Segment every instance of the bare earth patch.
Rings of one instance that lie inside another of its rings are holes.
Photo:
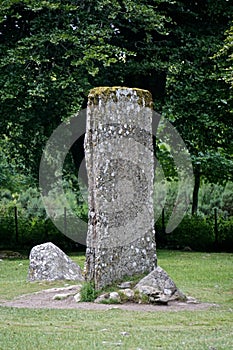
[[[92,310],[105,310],[116,309],[132,311],[144,311],[148,312],[165,311],[196,311],[205,310],[211,307],[216,307],[219,305],[208,303],[193,303],[179,302],[175,301],[171,302],[167,305],[162,305],[140,304],[135,303],[115,304],[111,305],[107,304],[100,304],[88,302],[75,302],[73,295],[71,295],[66,298],[62,300],[55,300],[53,299],[55,295],[62,294],[67,291],[67,288],[53,288],[30,294],[23,295],[14,299],[10,301],[0,301],[0,306],[14,307],[21,308],[36,308],[59,309],[69,309]],[[73,293],[75,295],[77,286],[73,286]],[[72,287],[69,287],[69,293],[72,294]]]

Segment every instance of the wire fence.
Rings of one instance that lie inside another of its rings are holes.
[[[61,230],[57,229],[43,207],[19,207],[15,206],[4,208],[0,213],[0,245],[6,245],[10,242],[17,245],[25,246],[29,246],[49,240],[56,242],[66,242],[70,240],[66,237],[70,227],[70,222],[68,212],[66,207],[63,208],[63,213],[60,209],[59,217]],[[172,233],[166,234],[166,220],[169,214],[163,210],[159,221],[155,223],[155,233],[158,246],[164,247],[168,246],[172,248],[177,247],[181,247],[185,245],[190,245],[198,250],[201,242],[205,241],[202,249],[209,249],[210,245],[216,250],[220,250],[223,239],[225,239],[225,231],[222,229],[223,225],[217,208],[215,208],[211,216],[207,220],[203,220],[203,225],[197,225],[197,221],[191,218],[186,225],[181,223],[179,227],[175,230],[175,234]],[[227,243],[233,241],[233,222],[228,231]]]
[[[219,230],[218,213],[218,209],[216,208],[214,208],[213,213],[213,220],[212,224],[214,235],[214,245],[217,247],[219,244]],[[164,207],[162,210],[161,219],[161,223],[160,236],[162,237],[158,238],[165,242],[166,244],[166,235],[167,237],[166,228],[165,211]]]
[[[69,215],[66,207],[63,208],[63,212],[59,211],[59,219],[61,230],[60,230],[55,226],[43,207],[22,207],[12,206],[10,207],[2,207],[0,213],[0,246],[9,246],[13,245],[22,246],[30,246],[50,240],[62,244],[60,243],[68,242],[67,234],[69,226]]]

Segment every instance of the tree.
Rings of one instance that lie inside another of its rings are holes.
[[[68,118],[84,106],[84,102],[90,88],[98,84],[102,85],[113,77],[111,65],[118,63],[117,72],[121,78],[128,58],[135,55],[136,46],[125,47],[125,39],[119,31],[119,27],[135,35],[139,31],[143,32],[144,37],[139,40],[145,40],[146,33],[151,31],[152,27],[159,31],[163,31],[165,17],[154,11],[157,6],[158,1],[152,1],[153,5],[147,4],[146,0],[139,6],[136,1],[79,1],[69,0],[65,1],[11,0],[6,0],[0,8],[0,60],[1,72],[0,76],[1,96],[0,124],[1,132],[13,138],[16,129],[17,133],[14,140],[16,148],[20,151],[19,143],[24,146],[20,155],[32,170],[34,174],[38,174],[38,163],[45,140],[59,123]],[[113,81],[119,81],[116,77]]]
[[[10,142],[8,138],[4,138],[0,140],[0,192],[4,192],[8,197],[9,193],[16,193],[25,188],[30,181],[23,173],[18,172],[19,160],[17,159],[17,155],[14,156],[11,151]],[[22,166],[23,168],[23,164],[19,164]]]
[[[90,88],[101,85],[125,85],[149,89],[153,94],[155,109],[171,121],[183,137],[192,155],[196,182],[194,190],[193,211],[196,212],[200,177],[204,176],[212,181],[219,181],[219,172],[224,164],[226,170],[221,177],[227,180],[232,162],[230,154],[231,147],[231,98],[227,79],[220,81],[216,74],[219,68],[211,57],[223,48],[224,32],[229,27],[232,11],[228,3],[221,1],[179,0],[143,0],[139,2],[135,0],[54,0],[50,1],[28,0],[4,0],[0,10],[0,72],[1,99],[0,122],[1,132],[12,140],[12,147],[37,177],[40,157],[46,140],[57,126],[86,105],[87,94]],[[73,157],[77,168],[82,157],[82,145],[77,143],[73,148]],[[211,164],[215,164],[214,170]]]
[[[201,2],[191,1],[182,2],[182,11],[177,11],[170,16],[176,20],[177,28],[172,34],[174,39],[171,51],[167,75],[165,102],[162,107],[163,114],[172,121],[182,136],[192,156],[194,170],[195,182],[193,193],[193,201],[192,214],[196,213],[198,205],[198,194],[201,176],[203,176],[210,181],[217,182],[225,181],[232,177],[232,145],[231,128],[232,96],[229,92],[229,86],[225,81],[217,79],[215,75],[216,66],[211,57],[219,50],[224,38],[224,34],[229,22],[231,11],[227,5],[222,2],[214,3],[210,1]]]
[[[218,66],[218,76],[214,76],[217,77],[223,80],[231,85],[231,89],[233,86],[233,56],[232,52],[233,46],[233,21],[230,27],[226,32],[226,36],[223,45],[220,49],[214,56],[215,61]]]

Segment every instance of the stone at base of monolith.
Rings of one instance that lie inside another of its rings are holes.
[[[138,282],[134,289],[141,294],[148,296],[149,302],[166,302],[174,300],[179,300],[186,301],[186,296],[178,289],[173,281],[166,272],[159,266],[155,269],[148,275]]]
[[[28,280],[30,281],[47,280],[45,281],[64,280],[83,281],[84,279],[82,275],[81,268],[68,257],[64,252],[51,242],[49,242],[33,247],[29,257],[30,261],[28,275]]]

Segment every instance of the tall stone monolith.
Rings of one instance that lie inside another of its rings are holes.
[[[149,91],[123,87],[100,87],[90,91],[87,110],[87,122],[85,140],[85,153],[88,178],[88,193],[89,215],[86,256],[86,279],[94,281],[96,289],[100,289],[119,280],[123,277],[151,271],[156,267],[157,260],[156,255],[154,225],[153,194],[154,164],[152,136],[152,98]]]

